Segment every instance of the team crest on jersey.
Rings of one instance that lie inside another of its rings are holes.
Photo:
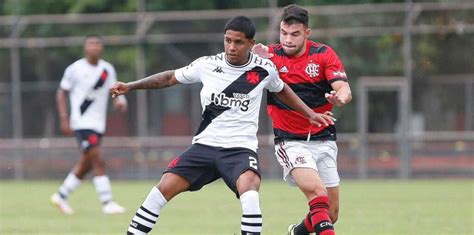
[[[320,68],[319,64],[311,63],[309,63],[306,68],[305,70],[306,72],[309,76],[309,77],[313,78],[318,76],[319,74],[319,66]]]
[[[260,76],[258,72],[253,71],[249,71],[248,73],[247,71],[246,77],[248,82],[252,84],[258,84],[260,81]]]

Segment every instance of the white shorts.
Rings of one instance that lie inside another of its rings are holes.
[[[283,168],[283,178],[289,185],[296,186],[295,182],[290,173],[294,168],[310,168],[316,170],[326,187],[334,187],[339,186],[340,178],[337,169],[337,155],[338,149],[335,141],[289,141],[285,140],[276,145],[275,146],[275,154],[279,163]]]

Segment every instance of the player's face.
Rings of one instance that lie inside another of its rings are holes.
[[[299,56],[304,54],[306,46],[306,39],[308,38],[311,31],[310,29],[306,27],[301,23],[295,23],[289,25],[281,21],[280,28],[280,43],[285,53],[290,56]]]
[[[84,50],[86,57],[90,57],[96,59],[100,58],[102,54],[103,50],[103,44],[101,39],[92,37],[87,39],[84,44]]]
[[[245,33],[231,30],[226,30],[224,37],[224,44],[226,56],[226,60],[231,64],[236,65],[241,65],[245,64],[248,60],[250,51],[256,40],[246,38]]]

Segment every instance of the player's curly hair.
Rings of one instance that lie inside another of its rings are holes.
[[[243,32],[245,35],[247,39],[253,39],[256,31],[254,22],[249,18],[245,16],[236,16],[229,20],[226,24],[224,29],[224,33],[228,30],[238,31],[239,32]]]
[[[281,17],[281,21],[289,25],[299,23],[303,24],[306,27],[308,27],[308,12],[307,10],[300,6],[295,4],[292,4],[287,6],[283,9],[283,13]]]

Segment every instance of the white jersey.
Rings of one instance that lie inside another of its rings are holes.
[[[275,66],[270,60],[262,58],[252,53],[251,52],[249,60],[246,64],[239,66],[235,66],[228,63],[224,52],[213,56],[207,56],[199,58],[189,65],[175,71],[175,75],[178,81],[185,84],[201,82],[203,85],[200,95],[201,103],[203,110],[202,117],[203,119],[197,132],[193,139],[193,144],[197,143],[225,148],[238,147],[246,148],[256,151],[258,147],[258,142],[256,134],[258,129],[258,119],[262,96],[264,88],[272,92],[279,92],[284,88],[284,83],[279,77]]]
[[[70,125],[72,130],[88,129],[93,130],[99,133],[104,133],[106,124],[107,107],[109,96],[109,89],[116,81],[116,73],[114,67],[109,63],[103,60],[99,60],[97,65],[92,65],[84,58],[75,62],[66,68],[65,72],[60,84],[60,88],[69,91],[70,109]]]

